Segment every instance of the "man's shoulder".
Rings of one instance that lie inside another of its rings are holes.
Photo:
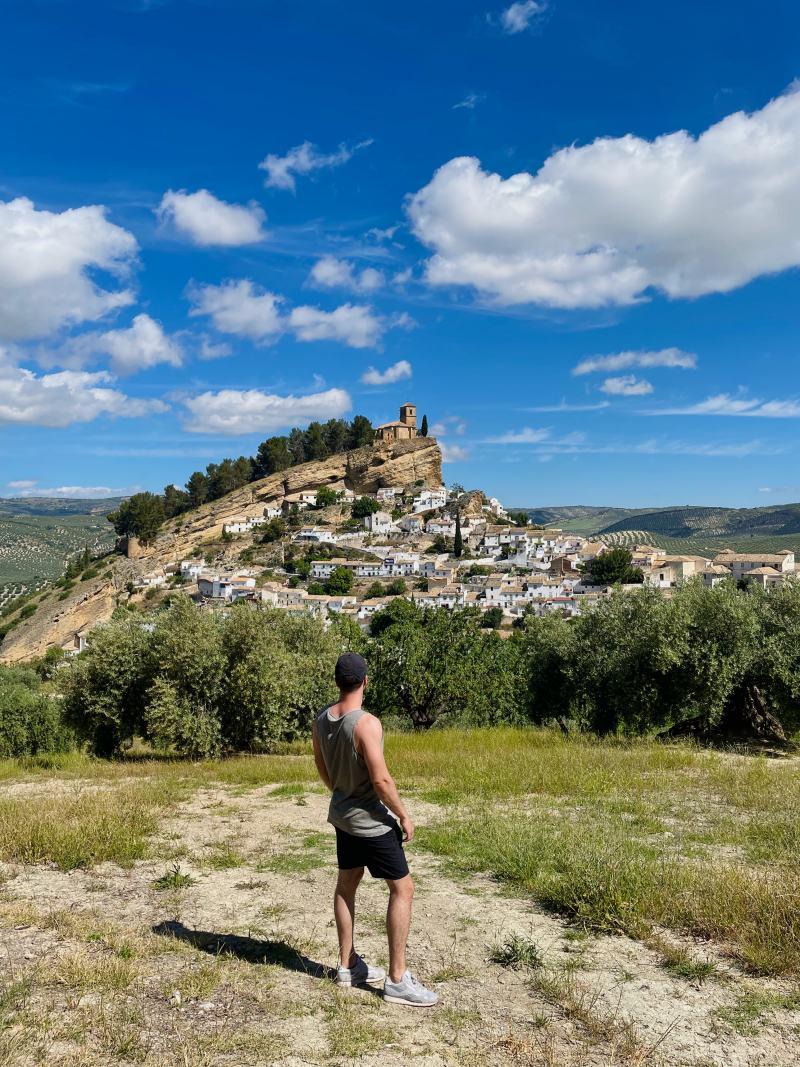
[[[358,720],[355,726],[355,732],[362,736],[367,736],[382,734],[382,727],[380,719],[373,714],[365,710]]]

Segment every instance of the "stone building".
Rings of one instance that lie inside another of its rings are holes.
[[[400,407],[400,416],[399,420],[380,425],[376,430],[376,439],[387,442],[411,439],[417,437],[416,412],[416,405],[407,402]]]

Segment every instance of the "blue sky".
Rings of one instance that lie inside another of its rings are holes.
[[[510,504],[753,505],[800,499],[797,463],[800,384],[796,371],[800,304],[800,11],[791,0],[775,0],[758,12],[742,0],[645,4],[631,0],[404,3],[242,0],[0,0],[4,27],[0,67],[0,494],[92,495],[177,484],[210,461],[252,452],[263,438],[310,419],[365,413],[377,423],[395,417],[399,403],[412,399],[436,427],[446,453],[445,479],[483,488]]]

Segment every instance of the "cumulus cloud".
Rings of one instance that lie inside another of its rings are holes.
[[[158,219],[163,223],[170,222],[180,234],[199,246],[242,246],[260,242],[266,237],[262,227],[267,217],[264,211],[254,200],[247,205],[231,204],[219,199],[205,189],[192,193],[169,190],[165,193],[157,210]]]
[[[697,355],[673,347],[651,351],[641,350],[634,350],[584,359],[573,368],[571,373],[575,376],[579,376],[600,371],[605,372],[621,370],[633,367],[644,368],[653,368],[657,367],[691,369],[695,369],[697,365]]]
[[[751,398],[723,393],[716,395],[696,404],[683,407],[655,409],[646,413],[653,415],[693,415],[780,418],[800,418],[800,399],[765,400],[758,398]]]
[[[111,330],[100,333],[90,332],[71,339],[62,349],[56,358],[64,364],[79,366],[98,356],[106,356],[110,361],[113,371],[120,376],[126,376],[159,364],[165,363],[176,367],[182,365],[183,355],[181,347],[175,338],[166,334],[161,324],[145,313],[135,316],[130,327]]]
[[[544,10],[545,4],[534,0],[521,0],[513,3],[501,13],[500,18],[501,25],[505,32],[512,35],[520,33],[527,29],[533,18]]]
[[[291,333],[299,341],[335,340],[354,348],[376,347],[387,328],[413,328],[414,320],[404,313],[386,318],[376,314],[370,306],[346,303],[330,311],[307,305],[298,306],[287,312],[283,311],[284,297],[260,288],[247,278],[236,281],[228,280],[219,285],[189,286],[187,293],[193,305],[190,316],[209,316],[218,331],[244,337],[261,344],[273,343],[284,333]]]
[[[456,444],[440,443],[440,449],[443,463],[463,462],[469,459],[469,451],[463,446]]]
[[[600,387],[601,391],[610,395],[623,396],[640,396],[649,394],[654,390],[651,383],[644,379],[638,379],[633,375],[618,376],[606,378]]]
[[[233,435],[253,433],[270,433],[289,426],[304,425],[313,420],[324,420],[341,417],[351,409],[350,395],[342,389],[332,389],[304,396],[280,396],[255,389],[242,391],[229,389],[216,392],[206,392],[184,401],[187,411],[183,427],[191,432]]]
[[[113,417],[136,417],[168,411],[167,406],[161,400],[143,400],[129,396],[109,385],[115,380],[109,372],[63,371],[38,375],[13,363],[0,348],[0,424],[27,424],[51,427],[64,427],[77,422],[89,422],[102,415]]]
[[[372,267],[367,267],[358,272],[352,263],[327,254],[315,263],[309,275],[309,282],[324,288],[344,288],[363,293],[373,292],[381,288],[385,283],[385,278],[382,272]]]
[[[731,291],[762,275],[800,265],[800,91],[791,91],[752,113],[734,112],[696,137],[683,130],[648,141],[633,135],[601,138],[586,146],[564,148],[549,157],[536,175],[524,172],[506,178],[483,170],[477,158],[462,157],[449,160],[409,202],[408,211],[415,234],[434,254],[427,264],[427,279],[431,285],[469,286],[501,305],[531,303],[566,308],[635,304],[655,288],[675,299]]]
[[[353,146],[342,143],[334,152],[328,153],[321,152],[317,146],[307,141],[290,149],[283,157],[269,153],[259,165],[259,169],[266,171],[265,186],[294,192],[296,188],[296,175],[304,176],[318,170],[335,168],[349,161],[356,152],[372,144],[372,139],[367,139]]]
[[[371,366],[365,371],[361,378],[362,383],[374,386],[392,384],[412,377],[412,365],[406,360],[400,360],[382,372]]]
[[[129,274],[139,246],[131,233],[107,220],[104,207],[95,205],[54,212],[38,210],[28,198],[18,198],[8,202],[0,202],[0,340],[21,340],[47,336],[63,326],[98,320],[109,312],[133,302],[131,290],[102,288],[93,275],[94,271],[101,270],[121,279]]]
[[[312,306],[300,306],[292,309],[288,317],[289,326],[299,341],[335,340],[354,348],[374,347],[380,340],[386,325],[382,318],[374,314],[371,307],[347,303],[330,312]]]
[[[219,285],[189,285],[188,296],[193,305],[189,316],[209,316],[216,329],[221,332],[245,337],[258,343],[273,343],[285,329],[280,310],[281,297],[258,287],[247,278],[236,281],[228,280]]]

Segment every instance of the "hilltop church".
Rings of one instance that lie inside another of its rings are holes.
[[[385,442],[411,439],[417,437],[416,410],[416,405],[409,403],[401,405],[399,420],[386,423],[376,427],[376,439]]]

